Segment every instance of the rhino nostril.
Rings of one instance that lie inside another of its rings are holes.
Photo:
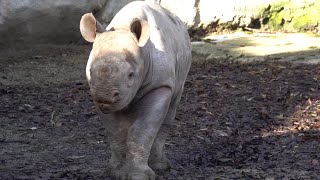
[[[99,104],[111,104],[116,102],[120,100],[120,92],[118,90],[115,90],[111,91],[109,93],[103,94],[92,93],[92,94],[94,101],[98,103]]]
[[[113,102],[115,102],[119,100],[120,94],[118,90],[115,90],[113,93]]]

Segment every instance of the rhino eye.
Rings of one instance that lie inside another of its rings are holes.
[[[129,79],[132,79],[134,76],[134,72],[130,72],[128,76]]]

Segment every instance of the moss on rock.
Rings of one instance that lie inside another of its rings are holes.
[[[296,31],[301,31],[312,30],[318,27],[320,22],[320,0],[307,1],[305,0],[283,0],[281,1],[275,1],[266,8],[261,14],[261,18],[268,19],[263,25],[270,30],[275,30]]]

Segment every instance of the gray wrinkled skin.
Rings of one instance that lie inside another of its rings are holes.
[[[175,16],[162,8],[155,1],[136,1],[127,5],[117,14],[104,32],[89,37],[94,39],[93,47],[87,65],[87,77],[93,99],[101,117],[104,121],[108,132],[112,139],[111,146],[112,155],[109,164],[110,175],[116,179],[137,179],[141,180],[155,179],[154,170],[163,171],[170,168],[169,161],[164,153],[164,146],[166,135],[176,115],[176,110],[180,100],[186,78],[191,62],[191,48],[189,36],[184,24]],[[143,30],[130,31],[136,19],[147,21],[149,29],[146,34]],[[146,42],[141,42],[144,37],[148,37]],[[86,39],[85,31],[81,31]]]

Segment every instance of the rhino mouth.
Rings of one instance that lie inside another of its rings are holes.
[[[130,99],[129,96],[124,96],[126,97],[121,97],[119,101],[115,102],[108,102],[94,101],[96,108],[104,114],[109,114],[114,112],[123,110],[127,108],[130,103],[130,102],[127,101]]]
[[[110,104],[102,103],[95,102],[97,109],[101,111],[102,113],[106,114],[110,114],[112,111],[112,109]]]
[[[96,103],[96,107],[104,114],[109,114],[114,112],[119,111],[123,109],[123,107],[116,104],[106,104]]]
[[[100,111],[104,114],[109,114],[113,112],[110,111],[102,110]]]
[[[100,111],[104,114],[110,114],[112,112],[110,110],[104,109],[100,109]]]

